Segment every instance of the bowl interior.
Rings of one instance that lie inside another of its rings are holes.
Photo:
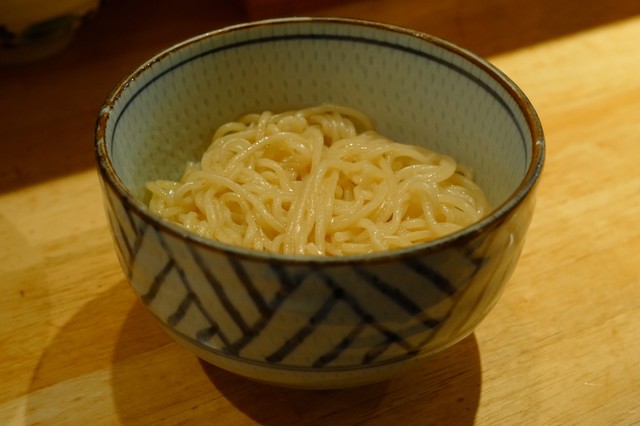
[[[179,178],[187,161],[198,160],[218,126],[248,112],[279,111],[330,102],[355,107],[370,116],[379,132],[400,142],[421,145],[452,156],[475,171],[477,181],[486,192],[493,207],[507,200],[523,181],[532,160],[532,138],[525,112],[510,83],[484,61],[445,42],[398,29],[361,22],[299,19],[291,21],[269,21],[227,29],[193,39],[159,55],[139,69],[112,96],[105,135],[106,145],[114,170],[129,192],[140,200],[145,198],[144,182],[160,178]]]

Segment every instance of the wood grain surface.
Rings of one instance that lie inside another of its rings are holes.
[[[553,2],[380,0],[341,2],[329,1],[301,10],[202,0],[167,2],[110,0],[63,53],[40,62],[0,68],[0,400],[0,424],[79,424],[352,425],[356,424],[453,425],[640,425],[640,418],[640,146],[640,3],[635,1],[599,2]],[[93,127],[101,101],[125,74],[157,51],[185,38],[232,23],[287,14],[349,16],[393,23],[439,35],[488,57],[525,91],[539,112],[547,137],[548,157],[538,195],[538,204],[521,261],[496,307],[472,335],[409,374],[376,385],[336,391],[302,391],[257,384],[205,364],[173,342],[135,298],[120,270],[105,219],[93,155]]]

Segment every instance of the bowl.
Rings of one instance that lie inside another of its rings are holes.
[[[385,380],[423,362],[469,335],[494,306],[517,263],[534,208],[536,187],[544,161],[544,136],[536,112],[521,90],[506,76],[483,58],[444,40],[407,29],[367,21],[333,18],[287,18],[248,23],[221,29],[186,40],[156,55],[129,74],[108,96],[97,118],[95,149],[108,220],[122,268],[138,298],[173,338],[205,361],[236,374],[262,382],[291,387],[314,388],[341,388]],[[329,102],[356,107],[372,118],[379,132],[399,141],[427,146],[471,167],[494,208],[483,220],[443,238],[397,250],[349,256],[313,256],[272,254],[235,247],[196,236],[152,213],[145,203],[145,182],[161,178],[179,178],[186,163],[200,158],[217,127],[248,112],[289,110]]]

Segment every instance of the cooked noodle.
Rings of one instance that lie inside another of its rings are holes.
[[[312,255],[345,255],[395,249],[441,237],[473,223],[489,212],[489,206],[482,191],[473,181],[470,170],[450,158],[417,146],[396,143],[375,132],[369,119],[358,110],[334,105],[323,105],[274,115],[270,112],[246,115],[235,122],[225,123],[214,134],[213,141],[198,163],[189,163],[180,181],[157,180],[146,184],[152,196],[148,205],[153,211],[199,235],[225,243],[267,252]]]

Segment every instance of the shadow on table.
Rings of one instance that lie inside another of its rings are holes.
[[[334,390],[308,390],[277,388],[270,385],[254,383],[239,390],[238,382],[246,379],[234,378],[228,373],[201,361],[203,370],[221,393],[238,409],[259,424],[267,426],[289,424],[320,425],[343,425],[352,424],[385,425],[406,421],[415,422],[419,420],[421,425],[439,425],[444,424],[467,425],[474,424],[481,390],[481,371],[479,350],[475,336],[472,335],[418,367],[405,374],[384,382],[358,387]]]
[[[636,0],[620,0],[613,2],[604,2],[600,0],[585,0],[579,3],[553,0],[541,0],[525,2],[506,0],[463,1],[457,0],[317,0],[313,2],[299,2],[295,0],[243,0],[254,7],[247,9],[251,18],[268,18],[299,15],[346,16],[384,22],[422,31],[451,41],[484,56],[492,56],[613,22],[640,14],[640,3]]]
[[[444,424],[469,425],[474,423],[481,391],[481,370],[479,347],[473,334],[411,372],[379,384],[341,390],[319,391],[288,389],[257,383],[222,370],[203,362],[170,339],[154,317],[136,300],[127,283],[121,281],[91,299],[64,324],[43,351],[27,392],[25,423],[61,423],[101,418],[105,421],[132,424],[176,423],[186,421],[201,424],[238,424],[245,418],[246,424],[280,425],[297,424],[388,424],[408,418],[421,420],[421,424]]]

